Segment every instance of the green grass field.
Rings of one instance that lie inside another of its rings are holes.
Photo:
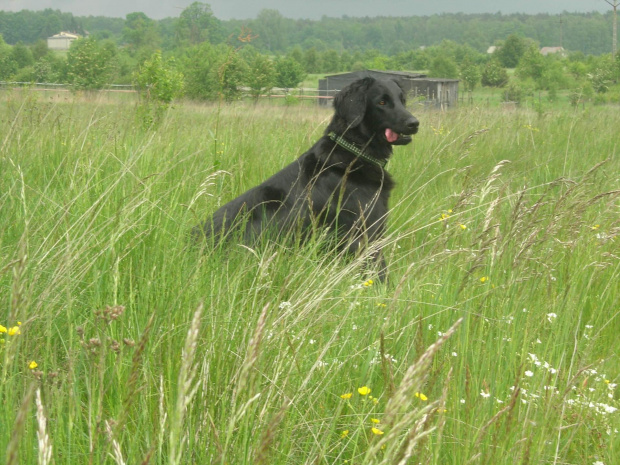
[[[156,130],[143,129],[133,105],[111,102],[52,102],[25,93],[0,100],[0,439],[0,462],[10,464],[582,464],[620,464],[619,416],[620,242],[620,113],[617,107],[592,107],[534,112],[526,109],[464,108],[442,113],[413,108],[423,126],[411,145],[397,148],[388,168],[397,182],[385,247],[389,265],[389,283],[379,285],[362,265],[364,258],[346,259],[323,253],[318,240],[299,249],[271,242],[256,249],[235,245],[198,252],[188,244],[188,230],[219,206],[295,159],[321,135],[332,110],[305,106],[202,106],[183,104],[171,109]]]

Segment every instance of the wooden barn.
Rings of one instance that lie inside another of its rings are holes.
[[[319,80],[319,103],[325,106],[337,92],[350,83],[365,77],[398,79],[408,95],[408,99],[416,99],[430,105],[443,109],[457,106],[458,99],[458,79],[428,78],[425,74],[395,71],[365,70],[325,76],[326,77]]]

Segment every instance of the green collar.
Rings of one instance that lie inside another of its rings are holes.
[[[366,161],[376,165],[383,169],[387,165],[388,160],[384,159],[378,159],[364,153],[363,150],[358,147],[352,143],[346,140],[332,131],[333,132],[328,133],[328,137],[338,145],[350,152]]]

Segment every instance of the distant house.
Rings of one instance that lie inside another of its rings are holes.
[[[492,54],[495,53],[498,49],[498,47],[494,45],[489,47],[488,48],[486,53],[488,54]]]
[[[456,106],[458,99],[458,87],[459,79],[429,78],[424,74],[407,72],[393,71],[366,70],[326,76],[319,80],[319,104],[326,105],[328,100],[344,87],[349,84],[364,77],[385,78],[393,78],[399,81],[410,98],[420,98],[428,104],[443,108]]]
[[[562,47],[543,47],[540,49],[540,53],[545,56],[549,55],[550,54],[558,54],[562,56],[566,55],[566,50]]]
[[[70,46],[73,41],[81,37],[78,35],[67,32],[61,32],[48,38],[47,41],[48,48],[51,50],[69,50]]]

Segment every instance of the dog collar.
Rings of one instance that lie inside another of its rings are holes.
[[[369,155],[365,154],[362,149],[361,149],[352,143],[339,136],[334,132],[328,133],[328,137],[338,145],[362,159],[371,163],[377,165],[383,169],[386,165],[388,160],[384,159],[378,159]]]

